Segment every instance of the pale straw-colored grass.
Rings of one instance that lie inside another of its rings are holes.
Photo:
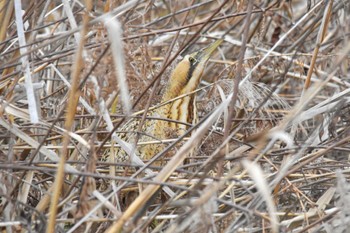
[[[346,1],[227,1],[154,1],[144,0],[116,1],[24,1],[0,1],[0,215],[0,229],[5,232],[275,232],[345,232],[349,227],[349,134],[350,118],[349,44],[350,4]],[[148,132],[125,132],[126,125],[135,120],[160,120],[149,112],[171,102],[161,103],[161,96],[171,71],[183,56],[204,47],[210,43],[223,37],[223,42],[208,62],[198,89],[191,94],[196,95],[199,120],[197,125],[188,125],[188,133],[178,138],[174,132],[168,132],[172,137],[162,140],[140,141],[137,135],[130,142],[121,136],[126,133],[143,134]],[[142,161],[135,148],[150,143],[165,143],[165,149],[149,161]],[[114,154],[120,147],[130,159],[126,161],[104,159],[105,154]]]

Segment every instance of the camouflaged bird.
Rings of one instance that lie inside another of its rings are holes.
[[[218,40],[209,46],[191,54],[185,56],[179,63],[174,70],[168,82],[164,93],[162,97],[161,103],[170,102],[150,112],[153,119],[146,119],[142,129],[143,133],[138,142],[142,142],[159,141],[171,138],[170,135],[175,132],[175,136],[180,136],[184,134],[188,128],[188,124],[196,124],[198,120],[197,114],[195,94],[189,94],[197,89],[206,64],[214,50],[221,44],[223,40]],[[165,143],[149,143],[151,144],[137,146],[137,153],[142,160],[149,160],[165,148]],[[119,135],[122,139],[130,143],[134,143],[136,136],[136,132],[140,121],[133,119],[126,123]],[[129,161],[129,157],[123,149],[118,148],[115,153],[117,161]],[[178,122],[188,123],[187,124],[177,123]],[[183,96],[179,98],[176,97]]]

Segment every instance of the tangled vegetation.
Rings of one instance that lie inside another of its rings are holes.
[[[349,69],[350,2],[338,0],[291,1],[283,0],[270,1],[254,0],[243,1],[213,0],[188,1],[144,0],[67,1],[45,0],[30,1],[2,0],[0,4],[0,130],[0,228],[2,232],[240,232],[346,232],[350,224],[349,190],[350,92]],[[224,39],[207,63],[198,89],[189,95],[196,96],[198,123],[187,125],[185,134],[178,138],[177,133],[165,128],[168,140],[141,141],[143,135],[147,134],[141,125],[130,130],[131,121],[161,120],[150,113],[162,105],[161,97],[174,67],[185,55],[198,50],[220,39]],[[149,160],[142,160],[137,148],[151,143],[163,143],[165,149]],[[126,161],[117,159],[119,149],[125,150]],[[128,132],[135,136],[127,138]]]

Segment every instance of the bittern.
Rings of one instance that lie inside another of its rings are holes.
[[[213,52],[222,42],[222,40],[218,40],[207,47],[191,54],[185,56],[175,68],[168,82],[164,93],[162,97],[162,103],[169,102],[168,104],[164,105],[153,111],[152,116],[160,119],[154,120],[148,119],[143,126],[144,133],[146,134],[140,137],[140,142],[154,141],[155,139],[162,140],[169,138],[169,132],[174,132],[178,136],[182,135],[187,130],[188,124],[175,123],[180,122],[194,124],[197,122],[196,98],[194,93],[190,93],[196,90],[200,82],[206,64]],[[142,146],[139,147],[137,151],[142,160],[148,160],[165,148],[164,144],[155,143]],[[124,133],[121,137],[132,143],[136,133],[130,132],[136,129],[138,124],[134,122],[135,123],[127,124],[125,130],[131,133]],[[119,149],[117,153],[117,161],[125,160],[125,154]],[[184,97],[176,99],[180,96]]]

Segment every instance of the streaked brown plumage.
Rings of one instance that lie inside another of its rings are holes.
[[[197,123],[197,114],[195,96],[194,94],[186,95],[197,89],[201,79],[202,74],[206,64],[214,50],[222,43],[222,40],[218,40],[209,46],[196,52],[185,56],[181,62],[175,68],[169,80],[165,91],[162,98],[162,103],[173,100],[177,97],[184,95],[184,97],[175,100],[152,111],[150,115],[159,118],[168,119],[171,121],[148,119],[143,126],[143,131],[145,135],[141,136],[139,142],[144,142],[168,139],[169,137],[169,131],[173,131],[178,136],[182,135],[188,127],[186,124],[175,123],[170,120],[193,124]],[[148,160],[165,148],[165,144],[150,144],[142,146],[139,146],[137,152],[141,159]],[[133,120],[133,121],[127,124],[122,131],[126,131],[131,133],[124,133],[120,136],[125,140],[134,143],[136,133],[134,132],[138,127],[138,121]],[[119,149],[116,156],[119,161],[123,160],[127,157],[125,153],[122,149]]]

